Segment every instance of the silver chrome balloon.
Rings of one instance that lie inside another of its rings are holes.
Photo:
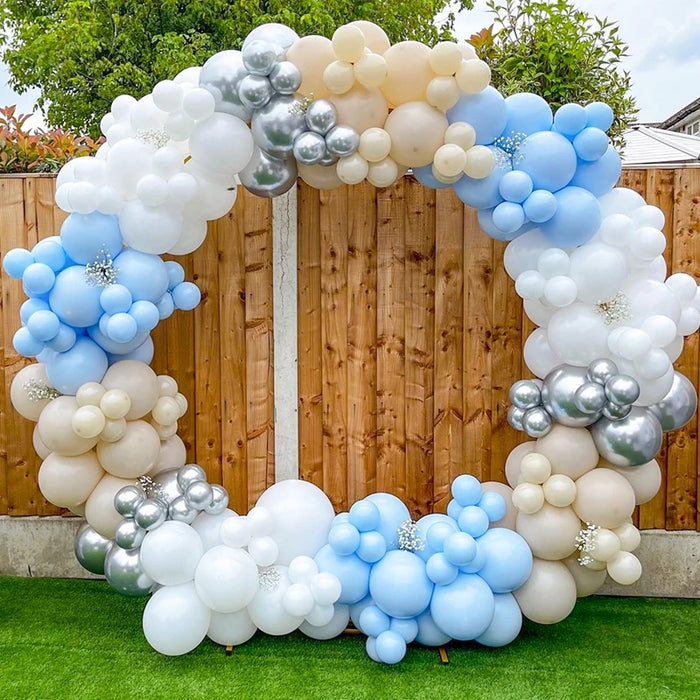
[[[257,196],[269,198],[278,196],[286,192],[296,184],[297,176],[297,166],[293,158],[283,160],[271,157],[256,147],[253,156],[248,164],[238,175],[243,186]]]
[[[346,157],[354,153],[357,149],[359,145],[359,135],[352,127],[340,124],[333,127],[325,136],[326,145],[329,152],[339,157]]]
[[[509,393],[509,398],[512,404],[517,407],[525,410],[538,406],[541,401],[541,394],[539,386],[533,380],[524,379],[515,382],[511,387]]]
[[[164,502],[166,506],[176,498],[184,493],[179,483],[178,476],[179,471],[176,467],[157,473],[152,479],[154,492],[150,496],[155,497]]]
[[[249,122],[253,112],[241,103],[238,93],[238,86],[241,80],[248,74],[243,64],[241,52],[236,50],[226,50],[213,55],[205,63],[201,70],[199,77],[199,85],[207,90],[215,97],[215,111],[227,113]]]
[[[308,106],[306,113],[306,121],[308,128],[324,136],[336,123],[337,115],[335,106],[328,100],[316,100]]]
[[[604,385],[610,377],[617,375],[619,372],[617,367],[614,362],[608,359],[603,358],[592,361],[588,366],[588,380]]]
[[[274,94],[273,88],[268,78],[264,76],[250,74],[243,78],[239,85],[238,91],[241,102],[247,107],[252,110],[258,109],[266,105]]]
[[[251,130],[255,143],[262,151],[275,158],[285,159],[291,155],[295,138],[306,129],[306,122],[301,100],[295,96],[279,95],[273,97],[264,107],[254,113],[251,124]]]
[[[203,468],[196,464],[186,464],[178,470],[177,476],[177,480],[183,494],[184,491],[190,483],[197,481],[206,481],[207,479],[206,474]]]
[[[139,549],[133,549],[127,550],[113,544],[107,553],[105,560],[105,575],[110,586],[117,591],[127,596],[144,596],[150,593],[156,584],[143,570],[140,562]]]
[[[523,426],[522,421],[525,411],[522,409],[515,406],[510,406],[507,412],[507,419],[510,425],[515,429],[521,431],[523,430]]]
[[[160,527],[167,518],[167,505],[162,501],[153,498],[149,498],[139,505],[134,516],[134,520],[137,525],[142,528],[149,531]]]
[[[146,530],[142,529],[133,519],[129,518],[122,521],[117,527],[115,533],[114,540],[117,545],[124,549],[131,549],[140,547],[146,534]]]
[[[602,412],[603,417],[613,421],[620,420],[628,416],[631,411],[631,405],[627,404],[618,404],[609,400],[605,405]]]
[[[205,512],[212,515],[216,515],[225,511],[229,502],[229,498],[227,490],[223,486],[216,484],[211,485],[212,491],[212,497],[210,505],[205,507]]]
[[[184,497],[189,506],[198,510],[203,510],[212,503],[213,493],[212,486],[207,483],[202,481],[198,481],[189,485],[185,491]]]
[[[293,153],[296,160],[305,165],[314,165],[319,163],[326,154],[326,145],[323,136],[313,131],[307,131],[300,134],[294,141]]]
[[[331,166],[336,164],[339,160],[338,156],[333,155],[326,150],[324,157],[320,160],[318,164],[324,166]]]
[[[526,410],[522,418],[522,422],[523,430],[529,437],[538,438],[545,436],[551,431],[553,423],[550,415],[543,407],[538,406]]]
[[[267,41],[277,45],[286,50],[295,42],[299,39],[299,35],[292,29],[286,25],[279,23],[266,23],[255,28],[249,33],[243,43],[243,48],[247,47],[252,41],[259,40]]]
[[[199,513],[198,510],[188,505],[184,495],[179,497],[170,503],[168,513],[169,519],[183,522],[187,524],[191,524]]]
[[[676,370],[670,390],[662,400],[648,407],[651,412],[659,419],[664,433],[677,430],[685,425],[691,420],[697,409],[698,400],[695,388],[688,378]]]
[[[270,73],[269,78],[270,83],[275,91],[280,94],[291,95],[297,91],[301,84],[302,78],[301,72],[295,64],[289,61],[281,61],[275,64]]]
[[[140,486],[134,485],[128,485],[119,490],[115,495],[114,500],[114,506],[118,513],[124,517],[129,518],[133,517],[137,508],[147,497],[145,492]]]
[[[83,568],[92,573],[100,575],[104,574],[104,567],[106,552],[112,544],[112,540],[103,537],[98,533],[88,524],[85,523],[79,527],[76,533],[74,543],[74,549],[75,555],[78,561]]]
[[[633,406],[628,417],[613,421],[603,417],[590,428],[597,450],[604,459],[617,466],[629,467],[641,465],[653,459],[661,447],[663,437],[663,433],[660,422],[652,412],[642,407]]]
[[[568,365],[560,365],[554,369],[545,377],[541,391],[542,397],[542,404],[554,420],[563,425],[571,427],[585,427],[595,422],[600,414],[587,414],[579,410],[575,402],[576,391],[587,382],[587,368]]]
[[[602,385],[592,381],[588,381],[577,389],[574,395],[574,402],[576,406],[582,413],[590,415],[596,414],[599,416],[607,401],[605,390]]]
[[[272,69],[282,54],[282,48],[271,42],[260,39],[256,39],[245,44],[242,53],[243,64],[250,74],[265,76],[269,75]]]
[[[638,383],[633,377],[623,374],[619,374],[609,378],[605,384],[605,392],[608,400],[620,405],[631,405],[639,398],[640,392],[640,388]]]

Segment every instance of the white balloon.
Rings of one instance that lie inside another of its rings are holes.
[[[200,536],[203,544],[203,548],[205,552],[213,547],[224,543],[220,535],[220,530],[222,525],[227,519],[239,517],[232,509],[226,509],[224,512],[217,515],[212,515],[202,512],[196,517],[191,526]]]
[[[254,144],[251,132],[247,125],[240,119],[232,115],[224,113],[214,113],[211,117],[197,124],[190,136],[190,151],[193,158],[205,164],[210,169],[218,173],[232,175],[241,171],[249,162],[253,154]]]
[[[195,587],[200,598],[208,607],[217,612],[229,613],[241,610],[251,602],[258,590],[258,569],[252,557],[242,549],[235,549],[222,544],[208,550],[200,559],[194,577]]]
[[[510,277],[514,279],[524,271],[536,269],[539,256],[546,250],[551,248],[551,241],[543,234],[539,228],[535,228],[518,237],[509,243],[506,248],[503,259],[505,268]]]
[[[168,113],[174,112],[181,107],[183,99],[183,91],[180,85],[171,80],[163,80],[156,84],[152,91],[152,96],[154,104],[161,110]]]
[[[156,105],[151,94],[147,94],[139,100],[132,108],[130,114],[131,127],[136,133],[148,131],[158,131],[163,129],[167,113],[159,109]]]
[[[144,571],[155,581],[164,585],[176,585],[190,581],[194,578],[197,565],[204,551],[202,540],[197,532],[190,526],[180,521],[165,521],[159,528],[147,533],[141,546],[140,557]]]
[[[568,275],[570,267],[570,259],[568,254],[563,250],[559,248],[548,248],[541,253],[537,260],[537,270],[546,278],[550,278],[559,275]]]
[[[227,646],[237,646],[242,644],[249,640],[256,632],[257,628],[250,618],[248,611],[244,609],[231,613],[227,613],[211,612],[211,619],[207,635],[213,641],[219,644]]]
[[[527,366],[534,375],[542,379],[555,367],[562,362],[554,352],[549,344],[547,337],[547,330],[542,328],[538,328],[529,335],[523,349],[523,357]]]
[[[625,256],[620,250],[601,243],[589,243],[578,248],[570,254],[570,276],[577,286],[579,299],[586,302],[595,303],[612,299],[615,295],[624,285],[627,272],[627,264]]]
[[[140,201],[136,200],[127,203],[119,215],[119,223],[125,243],[136,250],[151,254],[162,254],[169,250],[178,240],[182,234],[183,219],[180,209],[169,204],[163,204],[159,206],[147,206]]]
[[[562,362],[580,366],[585,366],[594,360],[607,355],[607,338],[610,329],[605,324],[603,316],[587,305],[576,303],[556,312],[552,317],[547,328],[547,338],[552,350]]]
[[[310,638],[320,640],[327,640],[339,636],[347,628],[349,620],[349,612],[350,606],[346,605],[333,606],[333,616],[331,620],[324,625],[320,626],[313,625],[307,620],[299,627],[300,631]]]
[[[303,622],[303,616],[290,615],[284,608],[282,604],[283,597],[290,585],[286,566],[276,566],[263,570],[259,590],[247,609],[254,624],[264,633],[277,636],[288,634],[298,628]]]

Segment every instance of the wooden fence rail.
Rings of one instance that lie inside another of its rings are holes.
[[[485,480],[503,480],[505,457],[523,437],[506,424],[507,392],[513,380],[529,375],[522,359],[523,342],[532,328],[501,262],[504,244],[490,240],[477,227],[475,213],[449,192],[428,190],[407,177],[392,187],[378,190],[366,185],[320,193],[300,183],[298,197],[299,436],[301,477],[322,486],[339,510],[371,491],[387,490],[403,498],[414,515],[446,509],[451,479],[465,471]],[[178,312],[154,331],[156,372],[173,374],[191,404],[179,428],[191,459],[203,465],[211,479],[227,486],[235,509],[246,510],[274,478],[271,203],[242,192],[232,212],[212,225],[203,248],[179,260],[204,292],[201,305],[191,313]],[[14,413],[8,396],[11,379],[27,361],[13,353],[11,341],[23,297],[20,282],[2,277],[2,315],[0,347],[4,379],[0,384],[0,512],[12,515],[49,514],[60,512],[42,499],[35,484],[39,462],[31,447],[32,426]],[[700,278],[700,169],[625,171],[621,183],[637,190],[666,214],[667,258],[670,271],[685,271]],[[697,419],[666,439],[660,458],[664,474],[661,492],[638,511],[641,528],[699,529],[697,510],[698,482]],[[57,233],[64,215],[53,206],[53,178],[0,177],[0,253]],[[676,366],[698,386],[700,345],[694,335]]]

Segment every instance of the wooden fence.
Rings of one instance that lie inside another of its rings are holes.
[[[521,347],[532,328],[502,264],[503,245],[480,233],[474,213],[449,192],[434,192],[407,178],[390,188],[378,190],[366,185],[320,193],[300,183],[298,195],[299,436],[301,477],[322,486],[339,510],[371,491],[388,490],[403,498],[415,515],[446,508],[450,480],[465,471],[484,479],[503,480],[503,468],[509,449],[525,438],[506,424],[507,392],[513,380],[527,375]],[[192,255],[178,259],[204,292],[201,305],[192,313],[177,312],[154,332],[156,371],[174,375],[191,406],[179,429],[191,458],[204,466],[211,479],[227,486],[234,509],[245,510],[274,478],[271,203],[242,192],[232,212],[211,226],[206,243]],[[11,342],[23,298],[20,282],[2,277],[2,358],[5,381],[0,383],[0,513],[41,515],[60,512],[42,499],[35,484],[39,462],[31,447],[32,426],[14,413],[8,397],[12,375],[27,362],[13,352]],[[626,171],[621,180],[666,212],[669,269],[700,275],[700,169]],[[695,529],[700,526],[697,514],[698,476],[697,419],[667,439],[660,456],[665,478],[657,498],[639,509],[638,522],[642,528]],[[0,250],[31,245],[40,238],[57,233],[63,215],[52,206],[53,179],[39,177],[0,177]],[[694,335],[676,366],[697,385],[700,345]]]

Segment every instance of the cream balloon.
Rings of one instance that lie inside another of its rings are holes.
[[[444,144],[437,149],[434,156],[434,168],[442,175],[446,177],[453,177],[462,173],[466,160],[466,153],[461,147],[455,144]]]
[[[426,89],[426,101],[431,105],[441,111],[445,112],[456,104],[460,96],[460,90],[454,78],[450,76],[438,76],[431,80]]]
[[[187,458],[187,454],[185,444],[177,434],[167,439],[161,441],[157,459],[147,474],[153,476],[163,471],[171,469],[178,469],[185,465]]]
[[[644,464],[633,467],[621,467],[610,464],[604,460],[601,460],[600,465],[615,471],[626,479],[634,489],[636,505],[640,505],[648,502],[654,498],[659,491],[662,481],[662,473],[657,461],[653,460]]]
[[[325,68],[323,75],[323,80],[325,85],[330,92],[335,95],[343,94],[349,91],[353,86],[355,82],[355,72],[352,64],[344,61],[334,61]]]
[[[575,499],[576,495],[576,487],[575,483],[570,477],[560,474],[555,474],[548,478],[543,484],[544,498],[552,505],[558,507],[565,507],[571,505]]]
[[[387,64],[387,77],[381,89],[389,104],[395,107],[406,103],[424,100],[429,82],[435,77],[429,61],[431,50],[424,44],[414,41],[404,41],[391,46],[384,54]]]
[[[384,127],[391,137],[392,143],[390,155],[396,162],[409,167],[421,167],[431,163],[436,152],[443,142],[443,137],[448,125],[444,114],[424,102],[407,102],[394,109],[387,119]]]
[[[367,180],[376,187],[381,188],[387,187],[393,184],[401,175],[401,171],[397,163],[391,158],[388,157],[379,162],[369,164],[367,176]]]
[[[339,27],[334,33],[332,39],[332,46],[335,53],[339,60],[353,63],[360,60],[364,54],[366,43],[365,36],[360,27],[349,24]]]
[[[162,425],[166,426],[177,422],[180,415],[180,407],[175,398],[168,396],[161,396],[156,403],[152,411],[153,420]]]
[[[51,386],[46,373],[46,365],[42,363],[33,363],[21,369],[14,377],[11,386],[10,397],[13,406],[22,417],[37,422],[42,411],[52,399],[40,397],[46,394],[43,388],[50,389]]]
[[[459,47],[455,42],[447,41],[442,41],[437,44],[430,50],[429,61],[432,70],[439,76],[453,76],[461,66],[462,62],[462,54]]]
[[[128,479],[143,476],[151,469],[158,459],[160,448],[160,438],[152,426],[142,420],[128,421],[126,431],[122,439],[112,442],[100,441],[97,445],[97,455],[105,471],[117,477]]]
[[[551,463],[545,455],[537,452],[531,452],[523,457],[520,466],[520,475],[522,480],[528,482],[535,484],[542,484],[550,478],[551,474]]]
[[[475,179],[482,179],[488,176],[493,170],[495,166],[495,157],[492,151],[486,146],[473,146],[466,151],[466,161],[464,169],[464,173]]]
[[[316,165],[308,166],[298,162],[298,174],[304,182],[315,189],[324,190],[334,189],[343,185],[337,174],[335,166],[328,166]]]
[[[79,407],[74,396],[60,396],[48,404],[41,413],[37,424],[40,439],[49,450],[64,456],[77,456],[93,448],[97,442],[97,437],[89,438],[82,438],[75,433],[72,427],[73,416]]]
[[[172,377],[168,375],[158,375],[157,379],[159,396],[165,396],[176,397],[178,390],[178,385],[176,380]]]
[[[128,414],[131,408],[131,400],[128,394],[124,391],[120,389],[112,389],[106,391],[100,400],[99,406],[104,415],[108,418],[114,420],[125,418]]]
[[[360,134],[360,138],[358,151],[361,156],[371,163],[383,161],[388,155],[391,149],[391,138],[388,133],[384,129],[377,127],[371,127]]]
[[[600,528],[596,533],[594,547],[588,552],[590,556],[599,561],[609,562],[616,558],[621,549],[621,543],[619,537],[611,530],[604,528]]]
[[[46,446],[41,439],[39,435],[38,429],[38,425],[35,425],[33,430],[32,439],[33,446],[35,451],[41,460],[46,459],[51,452]]]
[[[121,439],[124,435],[126,431],[127,423],[123,417],[119,419],[106,419],[104,428],[100,434],[99,439],[106,442],[114,442]]]
[[[607,567],[608,573],[613,580],[622,585],[630,585],[636,582],[640,578],[642,571],[642,565],[637,557],[629,552],[621,551],[613,561],[608,562]]]
[[[552,624],[562,621],[573,611],[576,602],[577,588],[573,577],[564,563],[557,561],[550,561],[534,558],[532,570],[530,576],[524,585],[513,593],[524,616],[537,623],[544,624]]]
[[[512,498],[513,503],[518,511],[528,514],[533,514],[538,512],[543,506],[545,501],[543,489],[540,485],[526,482],[522,482],[516,486],[513,491]]]
[[[42,462],[38,474],[38,483],[40,491],[46,499],[55,505],[62,507],[73,508],[85,502],[98,484],[105,473],[100,464],[94,451],[91,450],[79,456],[67,457],[52,453]]]
[[[385,59],[381,55],[374,53],[370,53],[364,55],[358,62],[354,64],[354,72],[355,78],[358,82],[366,87],[380,87],[386,79],[388,72],[388,67]]]
[[[153,419],[148,422],[156,432],[158,436],[161,441],[168,439],[173,436],[177,433],[178,426],[177,421],[166,425],[159,423]]]
[[[367,88],[361,85],[356,85],[352,89],[341,95],[333,95],[330,100],[336,108],[338,124],[345,124],[351,127],[360,134],[371,127],[384,127],[388,113],[388,106],[386,100],[378,88]]]
[[[621,550],[630,552],[635,550],[641,544],[641,533],[630,521],[613,530],[620,542]]]
[[[125,360],[113,364],[107,371],[102,380],[102,384],[106,390],[117,389],[124,391],[129,397],[132,405],[125,417],[128,421],[141,418],[151,411],[159,397],[157,375],[147,364],[134,360]]]
[[[577,495],[572,507],[582,521],[593,523],[601,527],[613,529],[621,526],[631,517],[635,506],[635,498],[634,491],[628,481],[622,476],[613,470],[602,468],[597,468],[576,479]]]
[[[576,549],[576,538],[579,533],[581,525],[579,518],[571,508],[558,508],[546,503],[539,511],[533,514],[521,512],[517,515],[516,526],[516,531],[525,539],[532,550],[534,556],[549,560],[560,560],[572,554]]]
[[[446,144],[451,143],[461,146],[466,152],[475,145],[476,139],[476,133],[474,127],[466,122],[453,122],[448,127],[445,133],[444,139]]]
[[[607,572],[606,568],[596,571],[581,565],[578,561],[578,557],[572,556],[563,561],[572,576],[576,584],[577,597],[587,597],[597,592],[603,585],[607,577]]]
[[[532,452],[536,446],[536,441],[529,441],[520,444],[513,448],[506,459],[505,470],[506,479],[509,485],[514,488],[519,484],[521,479],[520,474],[520,467],[523,457]]]
[[[90,405],[99,406],[102,397],[106,391],[100,382],[87,382],[79,387],[76,393],[76,400],[79,406]]]
[[[134,480],[121,479],[106,473],[92,492],[85,504],[85,516],[88,524],[102,536],[109,539],[113,538],[117,526],[122,522],[123,518],[115,509],[113,504],[116,493],[123,487],[135,484]]]
[[[455,78],[460,89],[467,94],[473,94],[478,93],[485,89],[489,84],[491,77],[491,70],[487,63],[479,59],[473,59],[463,60],[455,74]]]
[[[317,35],[310,35],[298,39],[287,51],[286,59],[294,63],[301,72],[302,80],[298,92],[307,97],[312,95],[315,100],[328,98],[331,94],[324,84],[323,75],[326,67],[337,58],[330,39]]]
[[[537,451],[547,457],[551,463],[553,473],[564,474],[575,480],[596,466],[599,456],[591,435],[587,429],[571,427],[555,424],[550,432],[545,436],[537,440]]]
[[[358,184],[364,180],[367,175],[369,170],[369,166],[366,160],[357,153],[355,153],[339,160],[336,167],[337,176],[343,183],[351,185]]]
[[[105,426],[105,416],[99,407],[89,405],[78,407],[73,415],[71,423],[74,433],[80,437],[87,439],[98,437],[101,433]]]
[[[365,39],[366,47],[376,54],[384,54],[391,46],[390,41],[386,33],[381,27],[376,24],[366,20],[357,20],[349,23],[347,26],[353,26],[359,28],[362,32]]]
[[[494,528],[503,527],[511,530],[515,530],[516,521],[518,510],[513,504],[512,499],[513,489],[506,484],[500,482],[490,481],[482,483],[482,489],[484,492],[489,491],[493,491],[499,494],[503,497],[506,504],[506,514],[502,519],[490,523],[489,528]]]

